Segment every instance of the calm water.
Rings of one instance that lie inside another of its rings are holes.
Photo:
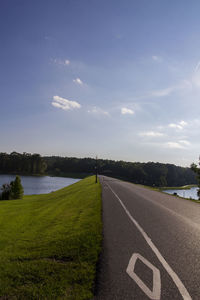
[[[67,178],[61,177],[57,177],[43,176],[39,177],[33,176],[19,176],[21,177],[21,181],[24,189],[24,194],[27,195],[38,194],[49,193],[67,186],[79,181],[80,179]],[[15,179],[15,175],[0,175],[0,187],[5,183],[10,183],[11,181]]]
[[[197,192],[198,188],[196,187],[192,187],[191,189],[187,190],[165,190],[163,191],[169,194],[177,193],[178,196],[186,198],[191,198],[197,200],[198,200]]]

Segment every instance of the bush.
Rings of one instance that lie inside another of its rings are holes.
[[[18,176],[17,175],[14,181],[13,181],[9,184],[3,184],[1,190],[2,190],[2,194],[0,196],[0,200],[18,199],[21,199],[23,196],[24,191],[22,186],[20,177]]]
[[[9,184],[3,184],[1,189],[2,191],[2,200],[9,200],[11,197],[11,185]]]

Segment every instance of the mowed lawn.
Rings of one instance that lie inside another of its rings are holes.
[[[0,201],[0,299],[92,299],[96,268],[96,264],[101,247],[101,232],[102,228],[101,219],[101,191],[100,184],[95,184],[95,178],[93,176],[58,191],[43,195],[24,196],[23,200],[14,200]]]

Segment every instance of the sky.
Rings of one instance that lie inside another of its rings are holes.
[[[0,151],[9,153],[13,151],[77,157],[97,157],[107,159],[143,162],[152,161],[187,166],[193,162],[197,162],[200,151],[200,1],[171,0],[12,0],[0,0]]]

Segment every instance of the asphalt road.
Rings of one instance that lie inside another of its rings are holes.
[[[102,299],[108,300],[121,299],[165,299],[169,300],[178,299],[200,299],[200,204],[147,189],[140,186],[107,177],[99,176],[102,186],[102,200],[103,209],[102,213],[103,221],[103,250],[98,268],[97,284],[95,300]]]

